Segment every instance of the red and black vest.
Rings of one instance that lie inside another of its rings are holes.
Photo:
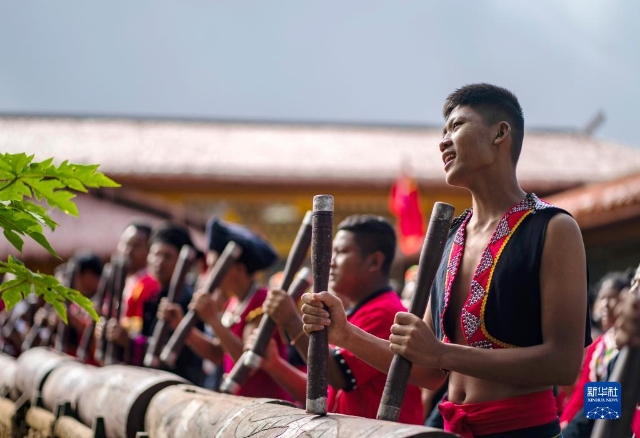
[[[467,345],[483,348],[501,348],[524,347],[542,344],[542,328],[540,282],[540,267],[547,225],[550,219],[557,214],[567,212],[539,199],[535,194],[528,194],[525,199],[508,210],[498,224],[484,252],[473,276],[469,293],[461,314],[460,322]],[[456,277],[464,249],[466,234],[466,225],[474,212],[470,209],[454,220],[446,243],[444,255],[431,290],[431,314],[434,324],[434,330],[437,338],[448,343],[454,328],[447,326],[444,316],[448,306],[451,288]],[[585,335],[585,345],[591,344],[589,317],[587,312]]]

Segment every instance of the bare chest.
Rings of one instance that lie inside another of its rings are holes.
[[[471,288],[471,283],[483,253],[491,236],[491,233],[472,236],[468,236],[465,242],[464,250],[456,276],[452,285],[448,308],[446,315],[447,332],[453,334],[453,339],[455,343],[462,344],[466,343],[460,322],[462,310],[468,298]]]

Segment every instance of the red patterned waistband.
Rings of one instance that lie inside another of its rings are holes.
[[[552,391],[548,390],[500,400],[466,404],[457,404],[444,400],[438,407],[443,417],[445,430],[458,434],[465,438],[472,438],[477,435],[485,435],[533,427],[553,422],[557,417],[557,411],[555,399]]]

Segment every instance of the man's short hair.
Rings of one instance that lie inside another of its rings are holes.
[[[103,268],[103,263],[97,254],[90,252],[86,252],[82,251],[84,252],[79,252],[74,255],[71,260],[75,265],[78,273],[83,273],[89,271],[93,273],[97,276],[101,276]]]
[[[152,228],[149,224],[142,222],[131,222],[126,228],[131,227],[135,228],[138,232],[140,232],[144,234],[147,240],[149,240],[151,235],[152,229]]]
[[[454,109],[459,106],[468,106],[479,112],[487,124],[493,124],[502,121],[507,121],[511,127],[512,139],[512,148],[511,152],[513,163],[516,164],[519,158],[522,147],[524,134],[524,118],[522,109],[516,96],[508,90],[491,84],[482,83],[465,86],[456,90],[447,97],[443,107],[443,115],[446,120]]]
[[[356,243],[360,247],[363,257],[380,250],[385,259],[382,266],[382,272],[388,276],[395,255],[396,247],[396,235],[392,225],[384,217],[372,215],[353,215],[344,219],[338,226],[338,231],[344,230],[353,233]]]
[[[161,243],[165,243],[174,246],[179,253],[183,245],[187,245],[194,247],[189,231],[186,227],[173,223],[161,223],[153,229],[149,241],[150,246],[154,243],[158,242]]]

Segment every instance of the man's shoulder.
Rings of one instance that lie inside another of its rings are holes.
[[[145,300],[156,295],[160,291],[161,287],[158,281],[153,277],[147,274],[146,276],[140,277],[133,287],[132,297],[135,299],[141,299]]]
[[[251,307],[252,308],[257,306],[261,306],[262,304],[265,300],[268,293],[268,288],[262,286],[258,286],[255,292],[251,298],[249,302],[247,307]]]
[[[397,312],[407,311],[396,292],[392,290],[389,290],[379,295],[362,305],[359,309],[353,316],[351,322],[355,324],[360,320],[374,319],[383,315],[394,317]]]
[[[557,209],[555,214],[548,218],[548,222],[546,226],[546,239],[552,239],[559,242],[565,242],[571,240],[577,240],[582,241],[582,235],[577,221],[569,214],[561,214],[565,210]]]
[[[397,295],[394,291],[390,291],[377,297],[363,305],[358,311],[349,318],[349,322],[368,333],[380,338],[387,339],[389,336],[389,331],[394,322],[395,316],[398,312],[406,311]]]
[[[159,287],[159,282],[152,276],[148,273],[149,272],[143,271],[137,278],[136,284],[140,284],[144,286],[154,286]]]

